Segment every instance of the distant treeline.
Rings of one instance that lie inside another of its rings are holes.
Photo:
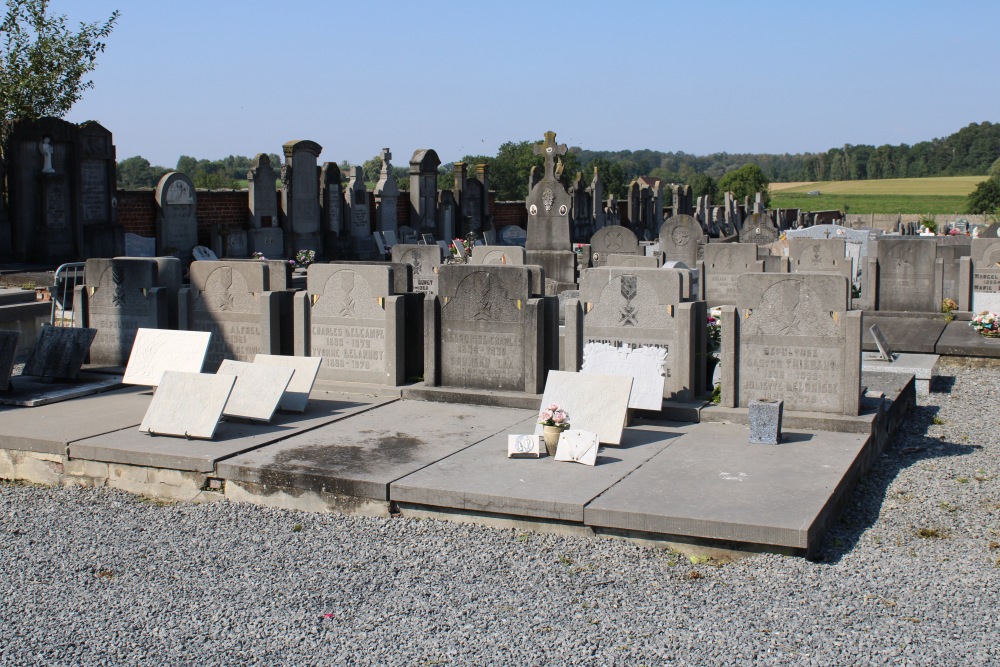
[[[704,156],[650,150],[596,151],[573,147],[564,158],[567,176],[571,178],[581,169],[588,184],[594,167],[598,167],[607,193],[624,194],[625,186],[639,176],[659,177],[666,182],[691,184],[697,191],[711,191],[711,182],[745,165],[756,164],[770,182],[880,179],[985,174],[1000,156],[1000,124],[984,122],[972,124],[947,137],[908,145],[848,145],[818,154],[740,154],[718,153]],[[491,188],[497,190],[498,199],[523,197],[531,164],[542,160],[530,154],[530,141],[505,143],[496,156],[465,156],[463,160],[472,164],[483,162],[491,164]],[[252,158],[232,155],[218,161],[181,156],[174,170],[187,174],[197,188],[220,189],[242,187]],[[134,156],[118,163],[118,186],[123,189],[152,187],[168,169],[152,165],[144,157]],[[363,164],[366,181],[373,183],[377,178],[380,160],[373,158]],[[405,167],[396,167],[398,185],[404,189],[408,186]],[[444,186],[450,183],[450,162],[442,165],[440,182]],[[271,153],[272,167],[280,171],[281,158]]]

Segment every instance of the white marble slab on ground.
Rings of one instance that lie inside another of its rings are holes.
[[[555,402],[568,413],[571,428],[597,433],[600,444],[620,445],[633,381],[631,376],[588,374],[559,371],[549,371],[540,408]],[[539,423],[536,427],[536,433],[542,433],[542,427]]]
[[[555,456],[556,461],[574,462],[592,466],[596,464],[599,445],[597,434],[577,429],[563,431],[560,435],[558,446]]]
[[[133,346],[122,382],[127,385],[158,386],[162,375],[166,371],[197,373],[201,371],[210,341],[211,333],[207,332],[138,328]]]
[[[627,375],[634,378],[628,408],[658,411],[662,408],[667,350],[663,347],[651,346],[644,346],[632,349],[625,346],[618,346],[597,342],[590,342],[585,345],[581,373],[611,375]]]
[[[254,358],[253,364],[291,368],[294,372],[279,404],[279,409],[284,411],[301,413],[305,411],[310,393],[315,382],[323,357],[309,357],[262,354],[257,354]]]
[[[217,426],[236,380],[236,376],[166,371],[160,379],[159,385],[138,430],[151,435],[163,435],[199,439],[212,439]]]
[[[223,412],[223,416],[257,421],[270,422],[294,373],[293,368],[255,364],[226,359],[222,361],[216,375],[231,375],[237,378]]]

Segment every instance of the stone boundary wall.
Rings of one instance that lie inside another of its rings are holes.
[[[918,223],[927,214],[847,214],[844,218],[844,225],[852,228],[869,227],[890,231],[895,231],[899,223]],[[933,218],[938,225],[939,229],[945,225],[950,224],[960,219],[964,219],[971,225],[988,225],[994,222],[993,216],[978,214],[968,214],[957,213],[953,214],[935,214],[927,216]]]

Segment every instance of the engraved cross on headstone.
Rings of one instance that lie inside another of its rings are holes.
[[[536,155],[543,155],[545,163],[545,178],[548,180],[555,180],[555,163],[557,156],[561,156],[566,154],[568,150],[566,144],[556,144],[555,139],[556,133],[551,131],[545,132],[545,141],[539,144],[535,144],[532,152]]]

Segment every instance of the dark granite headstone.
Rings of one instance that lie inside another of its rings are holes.
[[[0,330],[0,391],[5,391],[9,388],[11,376],[16,356],[20,336],[20,332],[16,330]]]
[[[877,310],[900,311],[940,312],[941,304],[941,285],[936,274],[936,244],[930,239],[883,239],[877,242],[878,275],[877,298]]]
[[[590,244],[591,248],[591,262],[594,267],[603,267],[607,262],[607,256],[611,254],[622,255],[637,255],[641,253],[638,237],[629,229],[619,225],[611,225],[599,230],[592,236]]]
[[[22,372],[23,375],[72,380],[77,377],[98,330],[91,328],[74,328],[46,325],[42,328],[34,347]]]
[[[679,261],[690,267],[696,266],[697,261],[704,258],[704,232],[701,226],[694,217],[687,215],[674,215],[664,222],[659,229],[659,245],[666,261]]]
[[[193,248],[198,245],[196,210],[197,200],[195,189],[191,181],[186,175],[175,172],[169,172],[160,179],[155,192],[155,198],[157,205],[157,216],[156,223],[158,255],[176,257],[186,262],[191,261]]]
[[[779,240],[780,232],[766,213],[754,213],[745,220],[739,232],[739,241],[742,243],[754,243],[758,245],[767,245]]]
[[[317,170],[317,159],[322,150],[321,146],[315,142],[307,140],[286,142],[283,146],[285,162],[281,170],[281,178],[283,186],[281,202],[284,216],[286,256],[293,257],[299,250],[312,250],[318,253],[323,253],[321,234],[319,192],[319,182]]]

